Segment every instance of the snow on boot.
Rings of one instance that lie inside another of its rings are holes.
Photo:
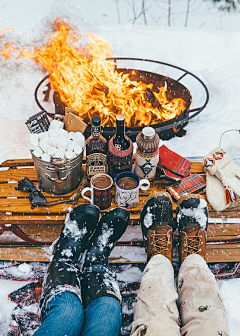
[[[86,307],[90,302],[99,297],[106,296],[110,296],[115,298],[121,303],[121,297],[116,275],[108,266],[108,262],[109,256],[116,243],[125,231],[129,222],[129,214],[126,210],[118,208],[119,209],[112,209],[103,215],[91,240],[91,243],[88,249],[84,265],[84,271],[82,279],[82,294],[84,307]]]
[[[83,204],[73,209],[68,215],[58,241],[54,249],[54,254],[51,262],[49,265],[43,284],[42,295],[40,301],[40,306],[42,311],[44,310],[47,303],[50,299],[64,291],[69,291],[75,293],[81,301],[81,290],[79,274],[79,269],[76,263],[78,262],[81,255],[86,248],[90,238],[97,224],[100,212],[98,207],[87,204]]]
[[[181,231],[184,227],[195,224],[199,226],[206,231],[207,230],[208,216],[208,212],[207,203],[201,195],[197,194],[188,194],[186,195],[181,197],[177,204],[176,215],[177,223],[179,231]]]

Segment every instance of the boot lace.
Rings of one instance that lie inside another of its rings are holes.
[[[152,256],[159,254],[164,254],[162,255],[167,256],[169,249],[168,244],[169,246],[169,240],[167,234],[161,233],[151,232],[150,235],[151,239],[150,242],[152,250]]]
[[[190,237],[188,235],[186,238],[186,246],[185,251],[187,255],[194,254],[200,254],[202,251],[201,247],[202,243],[200,240],[200,237],[197,235],[193,236]]]

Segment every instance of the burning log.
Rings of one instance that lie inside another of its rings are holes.
[[[146,88],[145,95],[145,99],[152,104],[153,108],[157,108],[158,110],[162,111],[162,106],[156,98],[153,92],[150,88]]]

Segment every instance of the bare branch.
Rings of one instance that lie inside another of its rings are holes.
[[[190,8],[190,4],[191,0],[187,0],[187,8],[185,20],[185,27],[187,27],[189,14]]]
[[[118,20],[118,24],[121,24],[121,19],[119,7],[119,0],[115,0],[117,9]]]
[[[145,25],[147,25],[146,12],[145,4],[145,0],[142,0],[142,12],[144,20]]]
[[[171,26],[171,0],[168,0],[168,26]]]

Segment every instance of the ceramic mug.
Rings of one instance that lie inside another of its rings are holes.
[[[90,187],[87,187],[82,190],[81,194],[84,199],[88,200],[92,204],[96,205],[97,206],[102,210],[109,208],[111,206],[112,198],[112,187],[113,181],[112,179],[109,175],[102,173],[93,176],[90,181]],[[84,195],[87,191],[90,191],[91,195],[91,197],[90,198]]]
[[[150,186],[150,182],[146,179],[140,179],[135,173],[129,172],[122,172],[116,176],[115,181],[116,191],[115,198],[115,202],[118,207],[125,208],[132,208],[136,207],[139,203],[139,189],[144,190],[144,191],[148,190]]]

